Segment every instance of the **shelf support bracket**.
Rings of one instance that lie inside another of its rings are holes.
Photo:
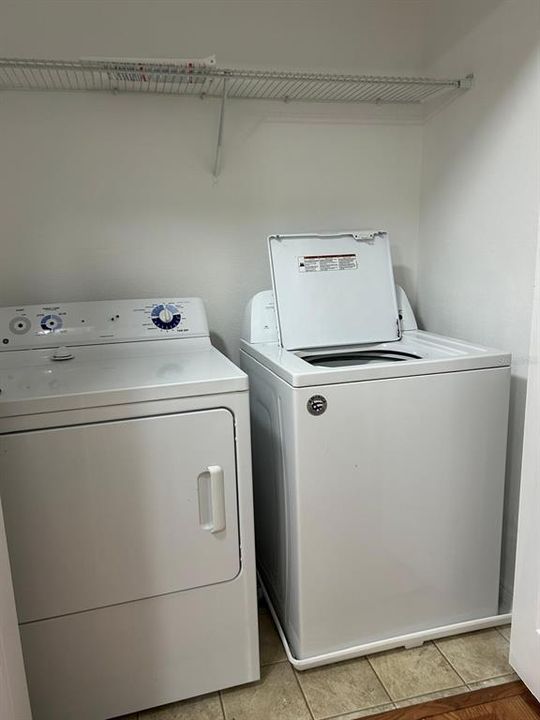
[[[465,78],[461,79],[458,81],[459,85],[459,88],[465,90],[472,88],[474,83],[474,75],[472,74],[468,74]]]
[[[223,85],[221,101],[219,123],[215,158],[213,171],[213,175],[216,179],[219,175],[221,170],[222,160],[223,133],[224,129],[224,121],[226,104],[228,87],[228,79],[226,76],[223,80]]]

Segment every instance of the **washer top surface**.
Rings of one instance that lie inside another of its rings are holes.
[[[308,387],[322,385],[422,375],[509,366],[511,361],[511,355],[498,350],[418,330],[410,330],[403,333],[401,340],[394,342],[319,349],[308,351],[292,351],[282,348],[278,341],[263,343],[252,343],[242,340],[241,345],[242,350],[291,385],[295,387]]]
[[[191,298],[183,301],[126,301],[66,304],[55,306],[54,314],[38,306],[0,309],[0,331],[4,340],[0,354],[0,418],[40,413],[232,392],[248,390],[247,376],[210,343],[204,307],[199,299]],[[55,327],[48,328],[47,322],[57,323]]]

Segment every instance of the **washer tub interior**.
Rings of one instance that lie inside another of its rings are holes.
[[[375,349],[371,349],[350,351],[335,353],[317,354],[304,356],[301,358],[313,366],[334,367],[353,366],[392,362],[402,362],[412,360],[422,359],[420,355],[414,353],[390,350]]]

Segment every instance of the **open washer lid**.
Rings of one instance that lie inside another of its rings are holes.
[[[388,235],[380,231],[352,231],[329,234],[272,235],[268,238],[272,278],[281,344],[285,349],[292,350],[395,341],[400,339],[400,329]]]

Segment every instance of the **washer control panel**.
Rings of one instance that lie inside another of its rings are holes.
[[[0,351],[5,350],[91,344],[188,337],[207,337],[209,333],[204,305],[200,298],[164,298],[154,299],[59,303],[0,308]]]

